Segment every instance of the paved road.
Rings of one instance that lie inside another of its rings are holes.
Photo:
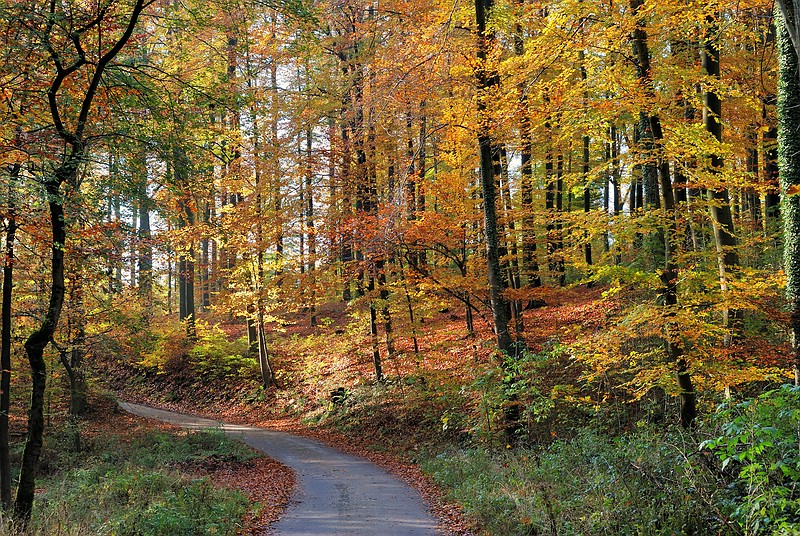
[[[312,439],[260,428],[235,425],[120,401],[120,407],[130,413],[175,424],[187,428],[219,428],[293,469],[296,473],[297,485],[289,504],[281,519],[271,527],[276,535],[298,536],[361,535],[368,536],[436,535],[436,523],[422,501],[419,493],[370,462],[344,454]]]

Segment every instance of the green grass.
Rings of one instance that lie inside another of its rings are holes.
[[[74,443],[66,433],[53,434],[43,455],[51,457],[51,473],[40,481],[42,491],[37,497],[32,523],[26,533],[13,528],[0,515],[0,534],[51,535],[179,536],[202,535],[234,535],[241,526],[241,519],[254,507],[239,491],[216,489],[207,478],[190,478],[180,470],[198,465],[245,461],[257,456],[246,447],[226,437],[219,431],[202,431],[183,434],[152,432],[135,435],[131,441],[115,436],[92,441],[80,452],[69,452]]]

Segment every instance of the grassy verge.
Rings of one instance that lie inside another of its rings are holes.
[[[243,518],[251,508],[251,503],[238,491],[215,488],[207,477],[194,476],[200,472],[226,464],[240,463],[257,456],[244,446],[215,431],[185,432],[150,431],[97,436],[80,444],[75,440],[75,433],[68,428],[49,434],[43,458],[47,461],[43,468],[50,473],[42,478],[32,522],[26,533],[0,518],[0,533],[11,535],[153,535],[233,535],[241,528]]]

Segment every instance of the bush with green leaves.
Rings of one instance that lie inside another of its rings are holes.
[[[765,393],[754,399],[722,406],[715,417],[721,424],[722,435],[702,442],[701,447],[713,451],[721,462],[721,469],[733,476],[724,504],[732,519],[745,534],[800,534],[800,386],[784,385],[778,389]]]
[[[249,350],[247,337],[241,337],[233,341],[229,340],[227,334],[217,325],[213,325],[197,320],[197,340],[188,352],[191,364],[196,371],[210,379],[224,379],[244,376],[254,378],[258,376],[259,368],[257,359],[249,355]]]
[[[507,423],[503,422],[507,409],[512,406],[516,406],[522,426],[518,430],[519,439],[525,439],[542,433],[540,429],[546,429],[548,423],[560,417],[560,413],[575,410],[575,404],[562,404],[571,398],[564,391],[568,386],[554,384],[548,370],[558,366],[565,349],[558,344],[554,343],[539,352],[524,351],[518,356],[504,356],[495,364],[489,367],[474,381],[469,390],[479,394],[479,403],[472,420],[471,432],[474,436],[491,442]],[[563,403],[556,404],[557,399]]]

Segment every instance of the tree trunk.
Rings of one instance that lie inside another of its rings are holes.
[[[519,129],[521,141],[520,152],[520,200],[523,213],[521,234],[522,246],[522,270],[529,287],[535,288],[541,286],[541,282],[536,252],[536,239],[534,227],[533,206],[533,191],[532,130],[526,84],[521,82],[517,87],[518,95],[517,107],[519,116]],[[517,56],[522,56],[524,52],[524,38],[522,25],[516,24],[514,34],[514,51]],[[472,319],[470,310],[467,322],[471,327]],[[519,6],[524,5],[524,0],[519,0]],[[470,327],[469,332],[473,333]]]
[[[374,302],[375,278],[371,268],[368,280],[369,304],[370,334],[372,346],[374,371],[376,377],[376,381],[381,382],[384,380],[381,358],[378,339],[377,318],[377,310]]]
[[[17,229],[15,199],[15,185],[21,169],[20,164],[13,164],[8,171],[8,196],[7,200],[8,216],[6,231],[5,254],[3,270],[2,302],[0,316],[1,329],[0,334],[0,500],[5,510],[9,511],[12,505],[11,466],[10,462],[9,435],[10,389],[11,371],[11,339],[13,276],[15,234]]]
[[[800,133],[800,71],[798,67],[798,54],[791,41],[784,16],[776,13],[779,58],[778,113],[778,162],[783,200],[782,212],[784,225],[784,267],[787,279],[786,294],[790,315],[790,324],[792,344],[795,385],[800,385]],[[793,4],[785,1],[784,12],[792,21],[796,15]]]
[[[258,336],[259,362],[261,370],[262,382],[263,389],[268,389],[272,387],[279,387],[273,370],[266,343],[266,339],[264,321],[264,309],[263,304],[260,299],[257,306],[257,326]]]
[[[47,378],[47,371],[43,353],[46,347],[50,343],[60,318],[65,296],[64,269],[64,256],[66,237],[66,228],[61,185],[66,181],[74,182],[78,169],[84,157],[83,147],[76,144],[64,163],[56,169],[54,177],[46,181],[44,185],[48,196],[52,240],[50,294],[47,311],[38,328],[30,334],[24,345],[31,370],[31,394],[28,418],[28,431],[22,460],[15,504],[14,508],[16,517],[26,523],[30,519],[34,501],[36,473],[43,444],[45,391]]]
[[[195,277],[195,252],[193,243],[187,246],[183,246],[179,254],[178,267],[179,297],[179,319],[186,322],[186,332],[190,339],[195,339],[197,335],[196,328],[194,281]],[[173,172],[176,183],[186,185],[189,179],[190,162],[184,150],[176,145],[173,149]],[[191,199],[183,198],[181,204],[180,227],[193,227],[195,223],[195,212]]]
[[[479,65],[476,73],[478,94],[477,102],[478,122],[478,144],[480,153],[481,187],[483,198],[484,228],[486,247],[489,292],[495,333],[499,352],[509,356],[513,355],[513,342],[508,329],[507,305],[503,293],[502,273],[500,265],[496,207],[496,192],[493,161],[493,145],[490,135],[490,127],[491,119],[487,105],[490,90],[496,83],[487,69],[488,47],[491,39],[487,29],[487,16],[493,4],[493,0],[475,0],[477,32],[477,54]]]
[[[389,291],[387,285],[386,269],[387,265],[382,259],[376,263],[376,269],[378,273],[378,283],[380,290],[379,297],[381,301],[381,315],[384,327],[384,332],[388,358],[392,359],[395,353],[392,322],[389,304]]]
[[[590,138],[587,134],[582,137],[582,178],[584,183],[583,194],[583,209],[588,221],[591,208],[591,182],[589,177],[590,167]],[[580,71],[581,79],[584,85],[583,104],[585,114],[589,99],[588,86],[588,77],[585,62],[585,52],[581,49],[579,53]],[[591,235],[586,234],[584,248],[584,260],[588,267],[593,265]],[[592,287],[594,283],[590,280],[587,287]],[[589,268],[589,273],[591,278],[591,268]]]
[[[84,294],[84,275],[80,266],[76,266],[72,272],[70,278],[68,322],[70,326],[70,343],[71,349],[67,352],[60,352],[61,360],[65,367],[69,382],[70,401],[69,412],[70,416],[75,417],[85,412],[88,404],[88,391],[84,367],[84,362],[86,351],[86,316]]]
[[[317,325],[316,310],[316,282],[314,273],[316,268],[316,231],[314,213],[313,179],[312,162],[313,130],[309,127],[306,131],[306,153],[307,165],[304,188],[305,188],[305,214],[306,226],[308,237],[308,254],[307,269],[309,274],[310,288],[311,289],[309,301],[309,324],[313,327]]]
[[[139,206],[139,228],[138,232],[139,244],[139,294],[145,301],[148,305],[152,300],[153,282],[153,254],[151,242],[150,207],[150,201],[147,190],[147,178],[145,171],[145,176],[140,184],[138,196]],[[151,312],[149,306],[145,311]]]
[[[659,206],[658,199],[659,183],[649,184],[654,179],[660,182],[666,225],[663,229],[659,228],[655,235],[658,244],[653,242],[651,252],[663,257],[663,270],[660,276],[663,285],[662,294],[666,310],[665,317],[669,319],[676,315],[677,303],[677,285],[679,273],[673,250],[673,239],[676,234],[675,199],[668,163],[662,156],[663,134],[659,116],[655,113],[642,111],[640,115],[639,130],[640,139],[643,139],[644,164],[643,169],[646,206],[654,208]],[[680,343],[680,336],[677,325],[671,320],[667,320],[664,329],[664,344],[669,361],[675,367],[681,400],[681,424],[688,429],[696,417],[696,406],[695,395],[689,370]],[[634,34],[634,47],[637,54],[637,74],[647,93],[652,95],[655,91],[652,85],[649,56],[648,36],[643,23],[638,22]],[[636,14],[643,4],[640,0],[631,0],[631,6]]]
[[[201,302],[201,311],[207,311],[211,304],[210,271],[210,251],[211,241],[208,237],[204,237],[200,242],[200,266]],[[213,193],[205,202],[205,206],[203,212],[203,222],[208,225],[212,225],[211,216],[211,205],[214,201]]]
[[[724,295],[728,293],[728,282],[731,272],[739,266],[737,243],[727,189],[710,188],[708,194],[718,259],[720,287]],[[707,15],[705,41],[701,55],[703,69],[710,78],[718,79],[720,75],[717,14]],[[718,95],[711,89],[706,89],[703,93],[704,106],[703,119],[706,130],[718,141],[722,141],[721,101]],[[738,328],[739,312],[726,307],[723,313],[724,317],[723,322],[734,334]],[[710,172],[717,173],[722,169],[724,162],[717,153],[710,155]]]

